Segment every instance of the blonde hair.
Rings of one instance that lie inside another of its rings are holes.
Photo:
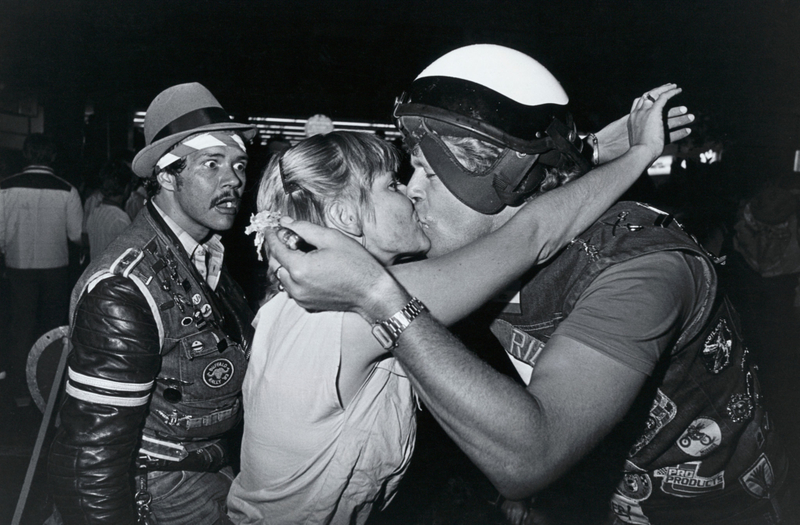
[[[400,165],[400,153],[393,145],[369,133],[334,131],[327,134],[313,136],[271,158],[261,177],[256,200],[257,212],[267,210],[325,226],[325,213],[329,205],[338,200],[344,200],[354,204],[357,211],[372,216],[373,212],[371,198],[372,185],[377,175],[387,172],[396,172]]]

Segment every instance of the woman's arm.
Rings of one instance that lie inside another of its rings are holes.
[[[488,301],[534,265],[548,260],[591,224],[626,191],[662,152],[664,143],[662,112],[667,101],[682,91],[676,86],[669,84],[649,92],[658,99],[653,104],[643,98],[636,99],[627,123],[632,146],[614,161],[596,168],[576,181],[545,193],[521,207],[511,219],[494,232],[441,257],[395,266],[389,269],[398,281],[412,294],[421,299],[440,322],[448,326],[468,315]]]

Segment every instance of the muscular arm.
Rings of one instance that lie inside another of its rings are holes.
[[[77,309],[71,340],[73,347],[68,364],[67,394],[60,413],[61,425],[50,450],[49,465],[49,482],[57,506],[66,524],[114,523],[119,524],[136,524],[133,485],[134,461],[153,381],[157,374],[160,363],[158,331],[150,309],[142,295],[130,280],[119,277],[112,277],[101,282],[83,297]]]
[[[393,354],[401,361],[417,392],[452,439],[508,498],[519,499],[539,491],[554,480],[596,445],[629,409],[648,374],[557,330],[540,356],[532,383],[526,388],[499,373],[469,351],[430,315],[422,314],[403,333]],[[318,309],[348,309],[367,319],[385,319],[407,304],[410,294],[354,242],[326,229],[304,231],[319,250],[306,254],[288,250],[272,235],[267,237],[278,261],[292,269],[290,275],[282,272],[287,291],[300,302]],[[656,334],[669,343],[686,321],[695,284],[691,272],[677,264],[676,272],[655,272],[655,278],[638,279],[639,293],[648,303],[637,303],[635,314],[624,309],[613,313],[617,327],[630,324],[631,314],[641,323],[640,335]],[[615,288],[624,307],[629,282]],[[660,324],[669,312],[680,312],[667,327]],[[608,293],[591,297],[596,304],[607,302]],[[673,290],[689,289],[688,300]],[[315,291],[324,290],[325,297]]]

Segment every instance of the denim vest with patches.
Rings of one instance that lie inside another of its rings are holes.
[[[604,482],[615,485],[608,492],[616,519],[624,523],[685,523],[734,514],[772,496],[785,477],[787,466],[786,455],[777,440],[761,403],[757,378],[741,336],[737,315],[728,301],[720,292],[710,256],[667,214],[638,203],[623,202],[614,206],[549,264],[536,272],[522,287],[519,308],[512,310],[510,304],[492,325],[492,330],[511,356],[534,367],[532,378],[535,382],[535,362],[561,320],[567,317],[588,285],[606,268],[645,254],[677,250],[696,255],[705,263],[708,294],[703,300],[702,311],[670,349],[666,350],[623,421],[600,445],[586,463],[594,463],[592,476],[605,467],[607,476]]]
[[[252,314],[242,290],[223,266],[216,290],[211,290],[196,269],[181,244],[154,208],[149,203],[127,230],[114,241],[97,261],[93,261],[73,291],[72,310],[86,289],[98,281],[113,275],[122,275],[132,280],[146,298],[158,326],[162,360],[144,426],[141,454],[173,461],[183,459],[188,453],[233,428],[242,419],[241,386],[244,378],[252,335]]]

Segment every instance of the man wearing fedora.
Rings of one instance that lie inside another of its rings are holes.
[[[199,524],[226,523],[225,500],[232,477],[227,439],[242,418],[241,387],[249,351],[252,314],[243,293],[222,264],[223,249],[218,232],[230,229],[240,206],[248,157],[244,143],[256,134],[252,126],[233,122],[212,94],[199,83],[176,85],[160,93],[148,107],[144,124],[146,145],[134,158],[132,168],[148,189],[148,203],[131,225],[85,271],[73,291],[70,311],[72,352],[69,357],[64,401],[60,413],[61,423],[49,454],[49,483],[58,510],[66,524],[100,523],[127,524],[139,523]]]

